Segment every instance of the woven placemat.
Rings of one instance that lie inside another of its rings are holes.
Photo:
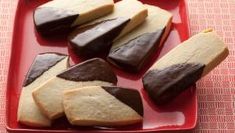
[[[224,132],[229,133],[227,132],[235,133],[235,70],[235,0],[188,0],[189,13],[190,23],[190,27],[193,35],[194,34],[206,28],[211,28],[215,29],[222,38],[229,48],[230,54],[226,60],[208,75],[201,80],[197,84],[197,90],[199,102],[199,108],[198,113],[199,113],[197,129],[196,127],[195,132],[212,132],[210,133]]]
[[[218,67],[212,72],[197,83],[197,90],[199,102],[199,111],[198,124],[196,128],[193,132],[214,133],[220,132],[233,133],[235,132],[235,64],[235,4],[234,0],[187,0],[188,5],[190,22],[190,27],[192,35],[201,31],[206,28],[211,28],[215,29],[229,47],[230,53],[229,57]],[[8,70],[13,26],[14,18],[14,14],[16,9],[17,1],[19,0],[0,0],[0,84],[1,88],[0,95],[0,133],[6,132],[5,127],[5,95],[6,81]]]

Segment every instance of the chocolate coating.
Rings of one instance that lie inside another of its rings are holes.
[[[55,53],[43,53],[45,54],[41,54],[37,55],[26,76],[23,84],[24,87],[30,84],[45,72],[62,60],[66,57],[66,55]]]
[[[131,89],[123,88],[119,87],[115,87],[114,86],[110,87],[101,87],[110,94],[112,95],[122,102],[130,107],[134,110],[140,115],[143,116],[143,106],[142,102],[141,97],[138,91]]]
[[[183,64],[178,64],[170,66],[164,69],[160,70],[154,69],[156,70],[151,70],[145,74],[142,80],[144,85],[144,89],[145,89],[150,97],[155,103],[155,104],[160,105],[165,104],[169,102],[192,85],[198,80],[201,78],[201,75],[205,66],[205,65],[197,63],[187,63]]]
[[[73,22],[74,22],[79,15],[79,14],[73,11],[62,9],[50,7],[38,7],[34,12],[34,22],[37,30],[40,34],[45,35],[50,35],[62,33],[69,31]]]
[[[145,64],[148,60],[151,55],[155,52],[158,47],[159,47],[162,35],[164,33],[164,29],[160,29],[155,32],[151,33],[146,33],[139,36],[131,40],[120,47],[110,52],[108,56],[108,60],[118,66],[122,68],[126,69],[130,71],[139,71]]]
[[[91,59],[76,65],[72,67],[58,75],[56,76],[67,80],[76,81],[92,81],[96,80],[109,82],[115,84],[117,83],[117,78],[115,74],[112,70],[110,66],[103,60],[98,58],[95,58]]]
[[[84,28],[79,28],[77,29],[70,35],[69,40],[70,44],[77,54],[84,56],[91,57],[93,57],[100,53],[109,51],[110,48],[113,40],[117,37],[125,26],[129,21],[129,18],[120,18],[122,17],[114,19],[104,21],[93,25],[88,26]]]

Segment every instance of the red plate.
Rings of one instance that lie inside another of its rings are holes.
[[[34,129],[22,125],[17,122],[17,113],[18,101],[21,90],[22,83],[27,72],[34,58],[38,53],[49,52],[58,52],[68,54],[71,56],[71,63],[77,63],[81,61],[79,58],[74,55],[73,51],[68,48],[66,39],[58,39],[50,40],[41,38],[34,30],[33,18],[32,18],[34,8],[46,1],[38,0],[20,0],[19,2],[15,20],[13,41],[7,88],[7,130],[11,132],[67,132],[88,131],[115,132],[144,132],[151,131],[174,130],[189,130],[195,127],[197,118],[197,100],[195,90],[195,86],[189,89],[178,97],[171,103],[163,107],[156,107],[149,99],[147,95],[143,90],[143,86],[141,82],[141,78],[143,74],[156,60],[178,44],[189,37],[188,20],[186,6],[185,2],[182,0],[173,0],[169,1],[161,0],[141,0],[145,3],[159,6],[173,13],[173,26],[168,38],[163,48],[156,53],[154,58],[149,61],[149,63],[143,71],[137,74],[129,74],[121,71],[114,68],[118,76],[118,85],[126,87],[134,88],[140,91],[143,99],[144,109],[144,120],[142,124],[116,129],[103,129],[93,128],[71,127],[65,119],[61,119],[56,121],[51,128],[42,129],[34,128]]]

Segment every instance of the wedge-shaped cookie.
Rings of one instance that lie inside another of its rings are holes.
[[[42,114],[33,99],[32,94],[33,90],[48,80],[67,68],[68,64],[68,57],[65,55],[54,53],[44,53],[46,54],[41,54],[36,57],[27,74],[25,78],[20,98],[19,103],[17,118],[18,122],[19,122],[26,125],[36,127],[46,127],[51,125],[51,121],[44,115]]]
[[[172,14],[166,11],[155,6],[148,5],[144,5],[147,7],[148,11],[148,16],[143,24],[125,36],[115,41],[112,47],[108,56],[108,60],[113,64],[130,71],[139,71],[149,59],[149,58],[156,50],[158,48],[163,44],[163,42],[166,38],[170,30],[172,18]]]
[[[63,115],[64,113],[62,102],[63,91],[81,87],[97,85],[100,86],[106,86],[112,85],[117,83],[117,77],[107,63],[103,60],[98,58],[93,58],[95,59],[88,60],[72,67],[61,73],[36,89],[33,93],[33,97],[35,101],[40,108],[43,113],[49,118],[51,119],[55,119]]]
[[[225,59],[229,53],[227,47],[219,38],[216,33],[211,30],[207,30],[196,35],[195,35],[172,50],[155,63],[150,69],[144,76],[142,80],[143,80],[144,87],[153,101],[158,105],[167,103],[173,99],[182,92],[188,88],[195,83],[199,79],[207,74]]]
[[[72,125],[85,126],[115,126],[128,125],[138,123],[142,121],[143,111],[143,107],[141,99],[139,92],[135,90],[117,87],[110,87],[92,86],[80,88],[68,91],[65,91],[63,98],[63,104],[65,111],[65,113],[69,121]]]
[[[113,13],[110,14],[104,17],[98,19],[86,25],[76,29],[74,32],[72,32],[69,38],[70,43],[72,47],[76,51],[78,51],[75,53],[85,56],[95,56],[103,52],[108,52],[110,48],[113,41],[114,40],[121,37],[129,32],[139,25],[144,21],[147,16],[147,9],[140,1],[134,0],[122,0],[122,1],[115,3],[115,7]]]
[[[84,23],[95,19],[105,15],[112,12],[114,5],[114,4],[113,0],[68,0],[70,1],[62,0],[55,0],[48,2],[36,8],[35,12],[34,13],[34,20],[37,31],[43,35],[48,35],[57,34],[62,32],[67,31],[73,26],[79,25]]]

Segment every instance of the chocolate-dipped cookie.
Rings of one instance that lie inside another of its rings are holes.
[[[49,118],[51,119],[55,119],[63,115],[64,114],[64,110],[62,104],[62,99],[63,91],[81,87],[98,85],[99,86],[108,86],[113,85],[117,83],[117,78],[115,74],[107,63],[103,60],[98,58],[94,58],[81,63],[74,66],[57,75],[47,82],[36,89],[33,93],[33,97],[35,101],[40,108],[43,113]]]
[[[165,104],[169,102],[192,85],[199,79],[207,74],[225,59],[229,53],[227,47],[220,39],[214,31],[210,30],[206,30],[196,35],[195,35],[181,44],[180,44],[156,62],[144,76],[142,79],[144,88],[147,92],[152,100],[158,105]]]
[[[19,104],[18,108],[17,121],[25,125],[26,125],[34,127],[46,127],[51,125],[51,121],[44,115],[42,114],[33,99],[32,94],[33,90],[51,78],[64,70],[68,67],[68,57],[65,55],[60,54],[56,53],[43,53],[45,54],[41,54],[37,55],[28,72],[25,78],[23,85],[22,91],[20,97]]]
[[[95,86],[88,86],[90,87],[79,88],[67,91],[64,92],[63,99],[63,104],[66,115],[69,121],[72,125],[83,126],[120,126],[133,124],[137,123],[142,122],[143,112],[143,107],[140,95],[138,91],[131,89],[124,88],[112,86],[111,87]]]
[[[113,19],[101,22],[102,23],[92,25],[92,26],[83,27],[84,32],[81,32],[81,29],[77,31],[74,31],[70,36],[71,38],[70,43],[75,45],[71,45],[74,50],[81,55],[86,55],[87,57],[91,57],[103,51],[107,51],[108,48],[109,50],[113,39],[117,36],[126,25],[129,21],[129,19],[127,18],[115,18],[117,19]]]
[[[67,31],[69,31],[71,27],[73,27],[77,25],[80,25],[87,22],[103,16],[107,14],[112,12],[114,5],[114,4],[113,0],[71,0],[67,1],[61,0],[55,0],[48,2],[36,8],[34,12],[34,20],[35,26],[38,32],[43,35],[52,35],[61,33]]]
[[[123,36],[135,28],[139,25],[144,22],[144,21],[147,16],[147,9],[140,1],[134,0],[123,0],[116,3],[115,2],[114,11],[110,14],[108,15],[98,19],[92,22],[82,26],[74,30],[71,34],[69,38],[69,41],[71,46],[77,54],[81,55],[85,57],[93,57],[99,55],[99,54],[104,52],[108,52],[110,48],[113,41]]]
[[[114,42],[108,56],[108,61],[117,66],[129,71],[135,72],[140,70],[146,63],[154,52],[163,44],[163,42],[166,38],[170,30],[172,17],[172,14],[166,11],[155,6],[149,5],[144,5],[147,7],[148,11],[148,16],[143,24],[125,36],[119,39]]]

